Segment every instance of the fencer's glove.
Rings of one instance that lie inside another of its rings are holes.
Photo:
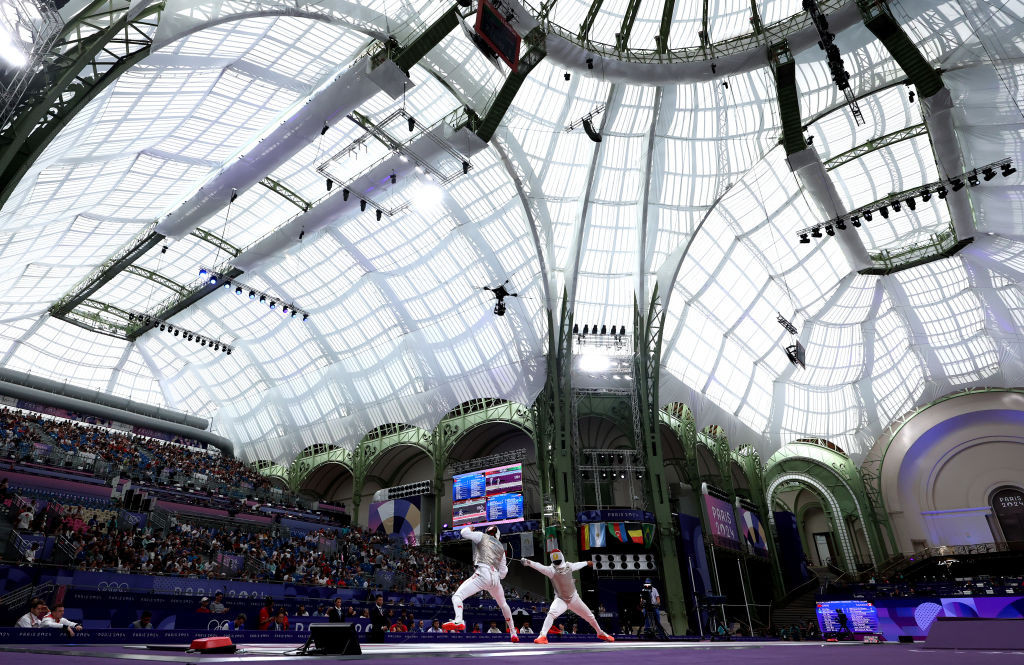
[[[526,566],[528,566],[528,561],[530,561],[526,558],[521,558],[520,561],[521,565]]]

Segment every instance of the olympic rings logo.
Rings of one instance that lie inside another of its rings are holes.
[[[208,624],[207,629],[210,630],[228,630],[228,621],[211,620]]]
[[[102,582],[97,585],[97,590],[102,591],[106,591],[123,592],[128,591],[129,585],[127,582],[120,583],[112,582]]]

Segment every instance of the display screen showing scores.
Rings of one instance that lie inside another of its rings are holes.
[[[454,476],[452,487],[453,512],[452,527],[458,529],[468,526],[480,526],[523,521],[524,502],[523,497],[523,475],[522,462]]]

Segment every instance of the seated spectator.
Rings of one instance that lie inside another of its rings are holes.
[[[316,614],[318,616],[324,617],[328,616],[328,609],[326,605],[322,604],[318,606]]]
[[[34,541],[28,551],[24,555],[28,564],[34,563],[36,558],[38,554],[39,543]]]
[[[140,619],[130,624],[130,627],[136,629],[153,629],[154,627],[151,621],[152,615],[150,611],[147,610],[142,612]]]
[[[435,619],[432,623],[430,627],[425,631],[428,633],[442,633],[443,629],[441,628],[439,620]]]
[[[306,610],[304,605],[300,604],[296,612],[295,611],[295,616],[307,617],[310,616],[308,611]]]
[[[289,630],[289,624],[287,616],[284,610],[280,609],[277,613],[270,629],[277,631],[285,631]]]
[[[239,613],[234,620],[230,625],[228,629],[234,631],[245,630],[245,624],[247,620],[247,616],[243,613]]]
[[[223,603],[223,592],[216,592],[213,600],[209,606],[210,612],[216,614],[223,614],[228,612],[228,608]]]
[[[50,612],[44,601],[39,598],[33,598],[29,604],[29,611],[16,622],[15,626],[22,628],[36,628],[40,626],[44,617]]]
[[[197,613],[204,613],[208,614],[211,613],[210,603],[210,599],[205,596],[201,598],[200,605],[196,610]]]
[[[524,621],[519,629],[519,634],[535,634],[531,627],[530,621],[528,619]]]
[[[77,632],[82,632],[82,625],[64,618],[64,605],[58,602],[54,607],[41,621],[41,627],[46,628],[59,628],[69,636],[74,637]]]
[[[400,619],[390,626],[390,632],[408,632],[408,627]]]
[[[498,627],[496,622],[492,621],[487,631],[488,634],[499,634],[503,631]]]

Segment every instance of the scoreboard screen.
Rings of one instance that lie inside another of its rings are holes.
[[[475,526],[524,521],[523,480],[522,463],[517,463],[454,476],[452,487],[453,512],[452,527],[456,529],[471,525]]]

